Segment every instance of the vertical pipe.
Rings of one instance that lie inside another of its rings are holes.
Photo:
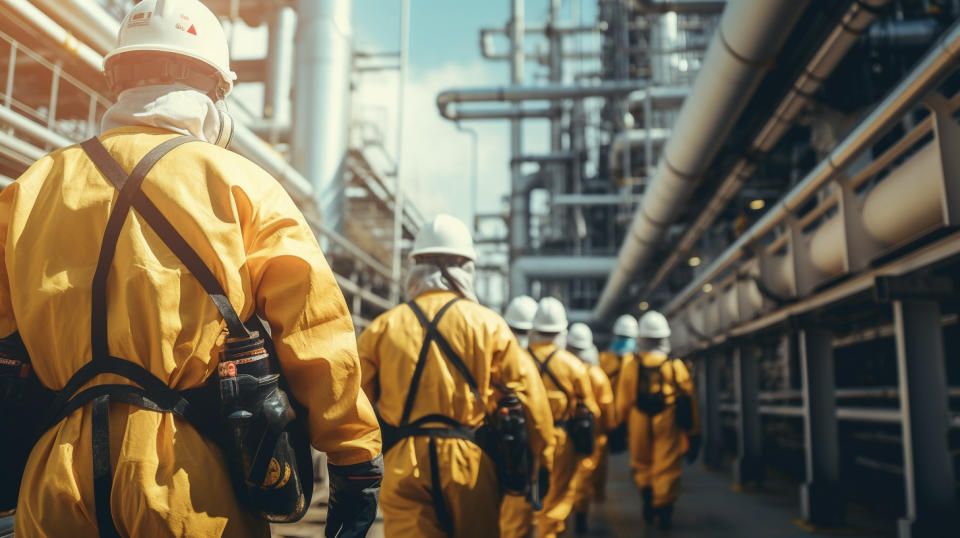
[[[62,63],[58,60],[55,64],[52,71],[52,79],[48,112],[47,116],[47,127],[52,129],[56,121],[56,117],[59,93],[59,89],[62,69]]]
[[[835,525],[843,520],[844,505],[839,485],[839,455],[835,392],[835,380],[832,335],[824,329],[812,328],[799,331],[805,442],[806,482],[801,485],[801,516],[808,522],[820,525]]]
[[[940,308],[936,300],[893,301],[903,446],[904,475],[906,499],[906,517],[898,522],[898,537],[903,538],[941,534],[944,529],[954,528],[958,509],[954,485],[953,458],[950,450],[948,434],[950,415]]]
[[[557,29],[560,24],[561,8],[562,0],[551,0],[549,9],[548,22],[549,34],[549,79],[553,84],[560,85],[563,81],[563,36]],[[556,153],[562,149],[563,143],[562,100],[551,101],[551,109],[554,115],[550,120],[550,151]],[[571,236],[570,230],[564,228],[571,220],[567,218],[570,214],[569,210],[556,208],[550,214],[550,234],[555,238]],[[567,182],[567,163],[555,163],[547,166],[551,173],[550,184],[552,193],[569,192]]]
[[[267,76],[264,91],[263,117],[274,120],[270,135],[270,141],[275,144],[279,134],[279,126],[290,122],[290,96],[293,73],[292,64],[294,60],[293,41],[293,26],[296,21],[296,15],[293,9],[289,7],[279,7],[269,14],[269,20],[268,24],[269,34],[267,61]]]
[[[522,127],[519,119],[510,119],[511,214],[510,219],[510,258],[512,263],[514,258],[525,253],[528,245],[529,217],[529,207],[528,194],[523,187],[523,177],[521,173],[521,163],[515,158],[522,154]],[[512,14],[510,23],[511,57],[511,84],[518,86],[523,82],[524,55],[523,51],[524,41],[524,0],[511,0]],[[527,289],[518,289],[516,285],[517,279],[511,278],[510,294],[514,296],[525,293]],[[514,110],[519,110],[520,104],[516,102],[513,106]]]
[[[401,274],[402,229],[404,212],[404,192],[401,172],[402,154],[404,134],[405,100],[406,81],[408,68],[410,0],[402,0],[401,4],[400,49],[400,58],[398,90],[397,133],[396,154],[396,177],[393,231],[393,247],[391,301],[397,304],[400,300]]]
[[[15,79],[15,74],[17,51],[18,46],[16,42],[11,42],[10,47],[9,61],[4,99],[4,105],[7,109],[11,107],[13,90]]]
[[[763,468],[761,463],[762,451],[762,441],[761,422],[759,412],[759,366],[756,351],[753,347],[739,346],[733,349],[734,369],[734,384],[740,410],[737,421],[738,445],[738,458],[734,467],[734,483],[739,484],[762,481]]]
[[[303,0],[298,3],[298,23],[296,41],[296,91],[294,101],[293,134],[291,138],[292,165],[313,184],[316,201],[325,227],[338,232],[342,231],[343,184],[342,169],[347,146],[349,122],[349,102],[352,35],[351,20],[352,0]]]

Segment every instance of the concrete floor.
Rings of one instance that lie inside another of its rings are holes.
[[[893,536],[893,527],[886,522],[880,522],[873,516],[852,510],[848,517],[851,527],[814,532],[799,525],[796,486],[769,478],[762,489],[733,490],[729,474],[706,471],[697,466],[687,466],[684,471],[683,492],[675,507],[674,526],[669,532],[644,525],[642,517],[640,496],[629,477],[627,454],[611,457],[610,467],[611,473],[606,502],[592,506],[587,537],[700,538],[766,538],[804,536],[841,536],[878,537]],[[276,537],[322,537],[326,511],[327,488],[320,484],[314,498],[315,503],[302,522],[290,525],[274,525],[273,532]],[[383,536],[382,514],[368,536],[378,538]],[[571,520],[565,536],[574,537]]]

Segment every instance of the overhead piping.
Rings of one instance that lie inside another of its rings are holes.
[[[764,154],[772,149],[793,125],[793,121],[810,101],[849,50],[867,30],[874,21],[878,11],[890,0],[864,0],[851,4],[839,23],[820,46],[801,74],[794,82],[787,94],[751,143],[745,154],[754,156]],[[753,158],[742,158],[731,170],[707,205],[686,232],[670,255],[646,284],[642,294],[649,294],[664,280],[674,266],[687,256],[702,235],[752,175],[756,168]]]
[[[714,279],[734,263],[746,255],[747,246],[757,241],[776,227],[789,214],[796,210],[839,171],[850,165],[868,145],[875,142],[876,137],[900,119],[931,88],[941,81],[944,74],[952,70],[960,56],[960,23],[955,23],[918,63],[911,73],[906,77],[879,103],[875,106],[870,114],[841,141],[827,157],[823,160],[799,183],[732,244],[707,268],[669,302],[664,310],[665,314],[672,315],[691,300],[702,288],[704,284]]]
[[[719,22],[690,95],[685,101],[675,125],[671,138],[664,149],[657,169],[647,189],[619,253],[617,265],[610,275],[593,314],[599,320],[604,320],[611,314],[639,267],[648,261],[669,225],[675,220],[703,174],[763,78],[807,4],[809,0],[742,0],[729,3]]]
[[[464,112],[450,110],[454,104],[472,102],[518,102],[533,100],[550,100],[575,99],[593,97],[615,97],[624,95],[634,91],[646,88],[649,84],[644,80],[624,80],[607,82],[592,86],[577,86],[555,85],[526,87],[522,86],[471,88],[441,91],[436,100],[440,114],[447,119],[463,119]]]

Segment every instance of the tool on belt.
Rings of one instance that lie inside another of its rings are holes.
[[[582,401],[574,402],[567,390],[549,368],[549,364],[559,350],[555,349],[541,362],[532,350],[527,350],[535,360],[542,375],[546,374],[556,388],[565,395],[567,403],[567,409],[564,414],[565,418],[555,421],[555,426],[564,428],[572,442],[576,453],[582,455],[589,455],[593,453],[594,445],[595,416]],[[573,403],[573,410],[569,409]]]

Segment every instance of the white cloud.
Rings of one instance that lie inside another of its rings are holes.
[[[402,176],[408,196],[428,218],[443,211],[467,220],[471,217],[472,197],[470,184],[472,141],[470,136],[459,131],[454,123],[440,116],[436,106],[436,94],[446,89],[479,86],[493,86],[502,84],[498,71],[494,66],[477,61],[471,64],[446,64],[409,77],[406,90],[406,104],[403,149]],[[479,143],[477,208],[481,212],[499,211],[501,197],[509,192],[509,122],[484,120],[463,124],[477,131]],[[377,120],[385,130],[386,146],[393,153],[396,139],[397,77],[392,73],[359,75],[353,106],[358,117],[370,117]],[[546,127],[539,129],[526,123],[525,140],[528,150],[544,151],[547,139]]]

